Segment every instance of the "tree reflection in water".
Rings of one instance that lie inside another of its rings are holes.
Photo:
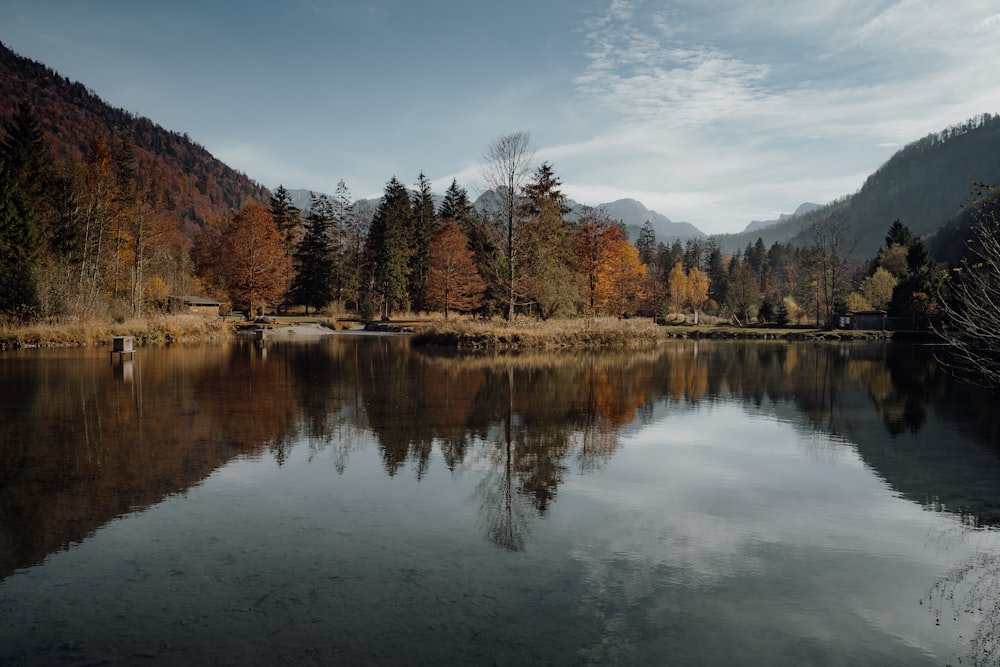
[[[341,337],[310,343],[280,343],[261,350],[253,344],[144,352],[127,374],[92,364],[39,355],[36,362],[4,360],[0,365],[3,416],[0,433],[0,577],[41,560],[117,516],[142,509],[189,488],[235,457],[270,454],[279,465],[298,447],[308,447],[310,460],[327,453],[339,475],[349,467],[352,454],[374,443],[385,474],[394,476],[411,469],[419,481],[439,459],[449,472],[478,475],[474,490],[483,536],[502,550],[529,549],[534,521],[550,512],[573,469],[585,473],[602,468],[621,447],[622,429],[631,423],[670,420],[670,414],[721,401],[742,403],[746,409],[793,422],[800,430],[839,436],[900,496],[931,510],[950,512],[976,530],[1000,525],[1000,426],[995,418],[996,394],[962,387],[940,372],[932,355],[919,348],[890,345],[819,346],[804,344],[677,341],[642,352],[477,354],[411,349],[405,337]],[[985,620],[974,641],[978,654],[997,660],[999,555],[986,554],[963,565],[936,586],[930,600],[939,611],[954,604],[958,613],[982,613]],[[963,437],[941,442],[942,423]]]

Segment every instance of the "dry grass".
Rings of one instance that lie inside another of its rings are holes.
[[[832,341],[876,339],[892,337],[889,331],[832,331],[813,328],[781,327],[734,327],[722,323],[697,325],[681,324],[656,325],[651,319],[579,318],[547,321],[517,320],[511,323],[503,321],[476,321],[472,320],[437,322],[418,327],[413,339],[415,345],[447,347],[466,349],[543,349],[566,348],[637,348],[653,346],[663,340],[681,338],[720,339],[783,339],[787,340]]]
[[[475,320],[436,322],[420,328],[413,338],[414,345],[429,345],[476,349],[577,348],[616,347],[622,348],[649,347],[664,339],[662,328],[654,324],[651,319],[580,318],[543,321],[525,320],[516,320],[509,322],[498,320],[483,321]]]
[[[233,330],[232,323],[228,323],[219,318],[208,318],[196,315],[161,315],[127,320],[120,323],[109,321],[82,321],[55,323],[40,323],[23,326],[0,325],[0,350],[33,347],[58,347],[108,345],[115,336],[134,336],[137,345],[172,343],[184,341],[215,339],[231,335]]]

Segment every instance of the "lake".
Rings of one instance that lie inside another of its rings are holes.
[[[935,359],[934,348],[887,343],[669,342],[654,350],[476,355],[411,348],[406,337],[341,334],[310,341],[278,341],[140,348],[132,361],[111,359],[107,350],[27,350],[0,354],[0,664],[81,664],[732,665],[901,665],[994,664],[1000,656],[1000,433],[997,394],[955,382]]]

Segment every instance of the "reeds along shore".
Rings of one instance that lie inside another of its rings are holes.
[[[508,322],[501,320],[420,320],[416,318],[405,320],[407,330],[414,330],[413,345],[473,349],[644,348],[672,338],[724,339],[849,340],[890,338],[890,331],[832,331],[817,329],[750,327],[743,328],[717,325],[658,325],[650,319],[585,318],[539,321],[527,319]],[[115,322],[72,322],[55,324],[45,323],[19,327],[0,325],[0,350],[42,347],[65,347],[109,344],[115,336],[134,336],[137,345],[166,344],[226,338],[235,332],[234,321],[193,315],[164,315]]]
[[[413,338],[414,345],[419,345],[473,349],[570,348],[637,348],[651,346],[668,339],[732,339],[832,341],[849,340],[873,340],[890,338],[892,333],[885,331],[858,331],[793,328],[741,327],[713,325],[675,325],[661,326],[648,319],[641,318],[626,320],[607,318],[563,320],[541,322],[465,321],[434,324],[418,329]]]
[[[115,336],[133,336],[138,345],[171,343],[196,340],[208,340],[230,336],[233,330],[232,322],[227,322],[220,318],[211,318],[195,315],[163,315],[115,322],[89,322],[41,323],[24,326],[0,326],[0,350],[40,347],[65,347],[99,345],[109,345]]]

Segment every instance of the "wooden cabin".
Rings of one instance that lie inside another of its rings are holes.
[[[168,311],[172,313],[189,313],[215,317],[220,316],[220,311],[221,303],[210,299],[196,296],[185,295],[183,296],[168,296]]]

